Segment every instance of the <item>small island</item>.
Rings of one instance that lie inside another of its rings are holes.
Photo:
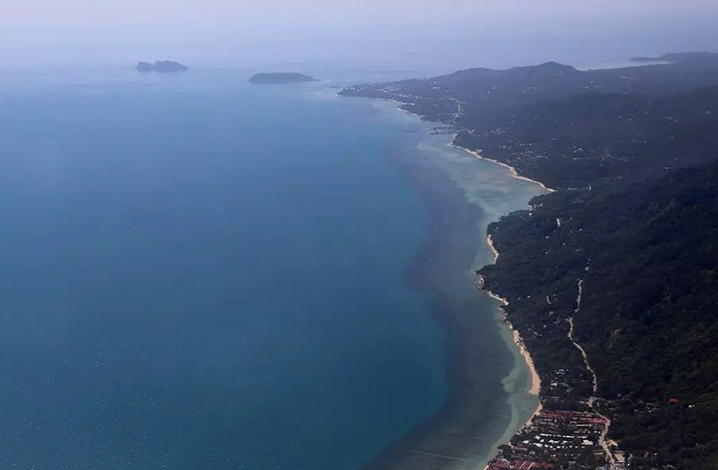
[[[249,83],[260,84],[285,84],[303,82],[314,82],[318,80],[310,76],[299,73],[257,73],[249,79]]]
[[[139,62],[135,69],[139,72],[146,73],[150,72],[163,73],[173,73],[184,72],[188,71],[188,67],[180,63],[166,60],[167,61],[157,61],[153,64],[146,62]]]

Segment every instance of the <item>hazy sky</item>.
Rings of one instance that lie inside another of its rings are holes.
[[[129,24],[149,24],[160,25],[173,22],[196,24],[206,22],[237,23],[241,26],[269,21],[328,24],[338,21],[344,23],[375,22],[384,18],[391,22],[403,23],[414,20],[425,21],[439,19],[464,19],[467,14],[503,20],[535,18],[541,20],[556,18],[602,18],[629,17],[646,20],[701,15],[718,11],[716,0],[491,0],[358,0],[354,1],[328,0],[64,0],[4,0],[0,9],[0,27],[31,27],[54,26],[67,27],[90,26],[123,26]]]
[[[305,53],[307,59],[349,50],[367,57],[379,43],[398,50],[444,47],[461,43],[521,50],[521,43],[536,50],[541,44],[565,54],[578,47],[626,48],[626,53],[638,54],[689,48],[710,48],[718,37],[713,31],[718,23],[718,0],[340,0],[0,0],[0,63],[21,59],[29,63],[74,56],[123,51],[128,56],[158,50],[222,60],[233,55],[257,57],[276,54],[279,61]],[[292,49],[291,55],[283,47]]]

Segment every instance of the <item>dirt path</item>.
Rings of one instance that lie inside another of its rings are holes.
[[[591,374],[592,378],[592,395],[588,401],[588,406],[599,416],[605,420],[604,428],[599,438],[599,443],[603,449],[608,461],[609,469],[614,469],[616,462],[614,457],[610,450],[606,438],[611,424],[611,420],[597,412],[594,407],[597,393],[597,377],[589,362],[587,354],[580,344],[574,339],[574,318],[573,316],[568,319],[569,325],[568,337],[574,346],[580,351],[587,369]],[[583,280],[578,280],[578,293],[574,315],[579,312],[583,291]]]

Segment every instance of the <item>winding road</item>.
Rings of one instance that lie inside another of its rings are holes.
[[[583,291],[583,279],[578,279],[578,293],[574,315],[568,319],[569,326],[568,337],[574,346],[580,351],[587,369],[591,374],[592,378],[592,394],[588,401],[588,405],[593,411],[597,415],[605,420],[604,428],[599,437],[599,443],[603,449],[606,455],[610,470],[614,469],[616,466],[615,458],[610,450],[606,439],[611,423],[610,419],[597,412],[594,407],[597,393],[597,377],[589,362],[586,352],[573,336],[574,332],[574,316],[579,312]]]

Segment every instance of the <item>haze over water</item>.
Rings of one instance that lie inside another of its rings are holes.
[[[412,175],[411,160],[423,167],[433,158],[438,182],[453,165],[486,175],[469,198],[482,194],[503,209],[522,207],[537,188],[510,178],[505,170],[446,147],[447,137],[430,137],[417,119],[368,101],[336,98],[326,84],[263,88],[248,86],[241,71],[198,71],[180,76],[137,76],[133,71],[91,71],[4,78],[0,92],[0,196],[5,203],[0,228],[0,466],[9,468],[216,469],[357,469],[443,408],[448,395],[446,329],[438,318],[448,289],[438,279],[451,279],[450,291],[479,300],[493,359],[485,363],[486,403],[503,403],[502,417],[487,432],[494,440],[510,423],[505,378],[517,365],[495,322],[496,306],[473,289],[467,268],[457,272],[455,263],[435,264],[418,283],[415,274],[430,259],[442,259],[441,245],[432,245],[431,199],[450,211],[465,199],[440,199]],[[493,210],[477,208],[471,236],[483,248],[482,228]],[[478,253],[470,247],[468,266]]]

